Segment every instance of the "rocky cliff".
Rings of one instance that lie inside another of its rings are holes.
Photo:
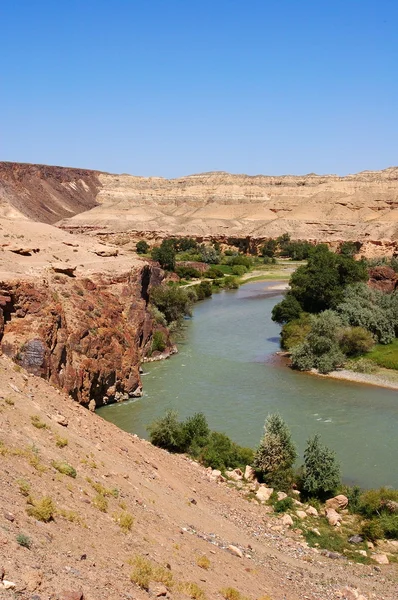
[[[205,173],[169,180],[156,177],[147,178],[57,167],[0,163],[0,193],[3,214],[22,215],[31,219],[52,223],[60,221],[61,226],[71,231],[97,232],[128,235],[132,239],[137,237],[158,238],[167,235],[192,235],[204,238],[226,236],[261,238],[274,237],[288,231],[292,237],[335,243],[342,240],[359,240],[369,245],[369,253],[382,254],[394,252],[398,236],[398,168],[394,167],[381,171],[368,171],[343,177],[333,175],[277,176],[262,176],[234,175],[222,172]]]

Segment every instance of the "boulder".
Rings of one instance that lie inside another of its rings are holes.
[[[293,526],[293,520],[291,516],[287,514],[284,514],[281,519],[281,522],[284,526],[291,527]]]
[[[284,492],[277,492],[277,500],[280,501],[285,499],[286,497],[287,499],[287,494]]]
[[[244,476],[244,478],[248,481],[252,482],[256,481],[256,476],[255,471],[252,466],[247,465],[245,469]]]
[[[228,549],[229,552],[236,556],[240,558],[243,558],[243,552],[237,547],[233,545],[229,545],[227,549]]]
[[[17,247],[15,248],[9,248],[10,251],[16,254],[23,256],[30,256],[34,253],[36,253],[40,252],[40,248],[29,248]]]
[[[297,517],[302,520],[306,518],[308,516],[306,512],[301,510],[297,510],[296,513]]]
[[[313,516],[315,517],[319,516],[318,513],[317,509],[315,507],[309,506],[306,510],[306,514],[309,516]]]
[[[270,498],[273,492],[273,488],[268,488],[264,485],[260,485],[260,486],[256,493],[256,498],[261,502],[267,502]]]
[[[54,264],[53,263],[52,268],[55,273],[61,273],[66,275],[70,277],[75,277],[76,266],[71,266],[60,264]]]
[[[330,525],[334,526],[335,527],[339,527],[342,519],[341,515],[339,515],[335,509],[331,508],[326,508],[325,513],[327,519]]]
[[[230,471],[226,471],[226,476],[230,479],[234,480],[235,481],[239,481],[243,479],[243,472],[238,468],[235,469]]]
[[[379,554],[373,553],[372,552],[371,557],[377,564],[383,565],[387,565],[389,564],[389,560],[386,554]]]
[[[366,600],[366,598],[362,595],[361,595],[359,591],[355,589],[350,587],[346,587],[342,592],[342,599],[345,600]]]
[[[346,496],[342,495],[338,495],[328,500],[327,500],[325,504],[326,509],[333,509],[337,511],[345,509],[348,505],[348,499]]]
[[[109,249],[94,250],[94,253],[99,256],[102,257],[117,257],[119,252],[117,248],[113,249],[111,248]]]
[[[363,542],[363,538],[359,535],[358,534],[356,535],[351,536],[348,540],[349,543],[356,544]]]

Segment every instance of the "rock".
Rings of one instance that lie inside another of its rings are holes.
[[[311,531],[316,534],[316,535],[321,536],[321,534],[317,528],[313,528],[309,530]]]
[[[61,415],[62,414],[58,414],[53,416],[54,421],[63,426],[66,427],[68,426],[68,421],[65,416]]]
[[[291,492],[293,494],[297,496],[300,496],[300,491],[296,489],[292,489]]]
[[[364,550],[358,550],[357,552],[362,555],[362,556],[367,557],[367,552]]]
[[[306,518],[308,516],[306,512],[301,510],[297,510],[296,513],[297,517],[302,520]]]
[[[237,547],[233,545],[229,545],[227,549],[228,549],[229,552],[236,556],[240,558],[243,558],[243,552]]]
[[[243,479],[243,474],[241,470],[237,468],[237,469],[232,470],[230,471],[226,471],[226,476],[230,479],[234,480],[235,481],[239,481]]]
[[[247,465],[245,469],[244,476],[244,478],[248,481],[252,482],[256,481],[256,476],[255,471],[252,466]]]
[[[168,595],[168,591],[166,587],[161,584],[157,584],[159,585],[150,585],[149,590],[148,590],[150,594],[156,597],[164,597]]]
[[[285,499],[286,497],[287,499],[287,494],[284,492],[277,492],[277,500],[280,501]]]
[[[273,492],[273,488],[268,488],[264,485],[260,485],[260,486],[256,493],[256,498],[261,502],[267,502],[271,496]]]
[[[40,252],[40,248],[29,248],[17,247],[15,248],[9,248],[10,251],[16,254],[24,256],[30,256],[34,253],[36,253]]]
[[[76,266],[72,266],[60,264],[54,264],[53,263],[52,268],[55,273],[61,273],[66,275],[69,277],[75,277]]]
[[[291,527],[293,526],[293,520],[291,516],[287,514],[284,514],[281,519],[281,522],[284,526]]]
[[[0,581],[2,581],[4,577],[5,573],[5,571],[4,567],[0,567]]]
[[[91,412],[94,412],[96,408],[96,403],[94,399],[91,399],[89,402],[88,407]]]
[[[389,560],[386,554],[381,554],[373,553],[372,552],[371,557],[377,564],[383,565],[387,565],[389,564]]]
[[[342,519],[341,515],[339,515],[335,509],[331,508],[326,508],[325,513],[327,519],[330,525],[337,527],[339,527]]]
[[[5,589],[14,589],[16,588],[16,584],[13,582],[4,579],[2,580],[2,584],[4,588]]]
[[[349,543],[356,544],[363,542],[363,538],[359,535],[352,535],[348,540]]]
[[[345,509],[348,505],[348,499],[346,496],[342,495],[339,495],[327,500],[325,504],[325,508],[328,509],[333,509],[337,511]]]
[[[310,506],[306,509],[306,513],[307,515],[316,517],[319,516],[317,509],[314,507]]]
[[[355,589],[350,587],[347,587],[342,590],[342,596],[343,600],[367,600],[364,596],[360,594],[358,590]]]
[[[97,255],[101,257],[117,257],[119,252],[117,248],[114,249],[100,250],[94,250],[93,252]]]
[[[4,514],[4,518],[9,521],[12,522],[14,522],[15,518],[15,516],[10,512],[5,512]]]
[[[59,594],[59,599],[57,600],[84,600],[84,596],[82,591],[64,591]]]
[[[398,502],[390,500],[385,502],[385,506],[389,512],[393,513],[394,514],[398,513]]]

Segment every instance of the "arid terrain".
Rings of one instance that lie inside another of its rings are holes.
[[[141,395],[140,365],[151,343],[154,321],[148,307],[148,292],[166,276],[156,263],[141,259],[132,250],[136,239],[157,240],[171,234],[193,235],[199,239],[249,237],[257,241],[289,231],[294,239],[325,240],[333,245],[340,240],[361,240],[365,254],[394,254],[398,238],[398,168],[349,176],[257,177],[212,173],[170,180],[107,174],[88,170],[0,162],[0,467],[0,599],[45,600],[139,600],[151,597],[221,599],[220,589],[231,587],[241,592],[242,598],[270,600],[397,600],[397,564],[377,565],[352,564],[346,557],[325,555],[307,546],[299,530],[283,524],[280,517],[184,456],[171,455],[103,421],[93,410],[102,403],[125,400]],[[159,576],[146,590],[129,580],[137,556]],[[51,515],[47,523],[42,521],[43,497]],[[174,349],[165,328],[166,350]]]
[[[117,175],[79,169],[10,163],[0,163],[0,205],[3,216],[26,218],[53,224],[58,222],[63,228],[106,235],[109,240],[120,239],[120,233],[132,239],[142,237],[158,239],[167,235],[190,235],[203,238],[250,237],[260,240],[287,232],[295,239],[306,239],[336,243],[342,240],[356,240],[364,242],[364,253],[392,254],[398,237],[398,168],[394,167],[381,171],[368,171],[343,177],[333,175],[275,176],[259,176],[236,175],[220,172],[197,174],[170,180],[157,177],[146,178],[128,175]]]

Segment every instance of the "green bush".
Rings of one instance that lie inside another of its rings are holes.
[[[150,291],[150,301],[165,317],[167,324],[174,322],[180,323],[182,321],[183,317],[192,315],[192,301],[188,292],[180,287],[172,286],[162,286],[153,287]]]
[[[359,358],[361,359],[349,361],[346,365],[347,368],[355,372],[366,374],[371,374],[377,372],[378,368],[373,361],[366,358]]]
[[[334,493],[340,485],[340,466],[334,452],[320,443],[320,435],[316,435],[307,441],[307,445],[304,454],[304,463],[302,481],[303,490],[307,495],[323,499],[328,495]]]
[[[232,274],[237,276],[241,276],[245,274],[247,272],[247,268],[243,265],[233,265],[232,268]]]
[[[291,434],[286,424],[279,414],[269,414],[265,422],[264,429],[265,433],[256,452],[254,457],[253,466],[261,475],[264,481],[281,489],[287,488],[291,485],[292,469],[293,465],[297,457],[296,449],[291,439]]]
[[[307,313],[302,313],[299,318],[286,323],[283,327],[281,333],[281,347],[286,350],[292,350],[296,346],[303,343],[311,330],[311,316]]]
[[[166,343],[164,335],[162,331],[155,331],[153,334],[151,350],[153,352],[157,351],[162,352],[164,351],[166,347]]]
[[[161,267],[166,270],[174,271],[175,267],[175,259],[176,253],[173,240],[169,239],[167,240],[163,240],[160,246],[152,249],[151,255],[153,260],[158,261]]]
[[[344,329],[340,335],[339,345],[343,353],[350,357],[354,356],[358,356],[371,350],[374,345],[374,340],[371,333],[362,327],[350,327]]]
[[[17,535],[16,540],[19,545],[28,549],[30,549],[32,544],[31,539],[27,536],[21,533]]]
[[[284,324],[294,320],[298,319],[303,311],[301,306],[297,299],[290,293],[288,292],[283,300],[279,303],[274,306],[272,310],[272,320],[280,324]]]
[[[201,300],[212,296],[212,286],[210,282],[206,281],[202,281],[201,283],[194,287],[196,288],[197,300]]]
[[[228,264],[232,266],[241,265],[249,269],[253,266],[253,261],[250,257],[242,255],[235,255],[237,256],[233,256],[228,260]]]
[[[176,274],[181,278],[186,280],[193,279],[191,278],[197,279],[201,277],[201,275],[200,271],[195,268],[190,266],[178,265],[175,270]]]
[[[137,242],[136,247],[136,252],[139,254],[146,254],[149,250],[149,245],[146,241],[142,240],[141,240]]]
[[[214,266],[213,266],[205,272],[205,276],[208,278],[212,279],[216,279],[222,277],[224,277],[224,272],[221,268]]]
[[[384,537],[384,531],[379,519],[374,519],[367,521],[363,524],[361,529],[361,533],[364,538],[369,540],[373,542]]]
[[[76,478],[77,474],[76,469],[75,471],[74,467],[63,461],[52,461],[52,465],[56,470],[62,474],[66,475],[73,478]]]
[[[288,496],[288,497],[274,503],[274,511],[277,513],[282,513],[287,511],[293,509],[294,505],[293,500],[292,498]]]
[[[152,423],[149,427],[150,440],[152,444],[173,452],[181,452],[184,444],[182,428],[178,420],[178,412],[169,409],[164,417]]]
[[[225,434],[213,431],[210,435],[208,442],[201,452],[200,459],[205,466],[209,466],[215,469],[224,470],[228,468],[244,468],[246,464],[251,464],[253,457],[253,451],[248,448],[241,447],[236,444]]]

